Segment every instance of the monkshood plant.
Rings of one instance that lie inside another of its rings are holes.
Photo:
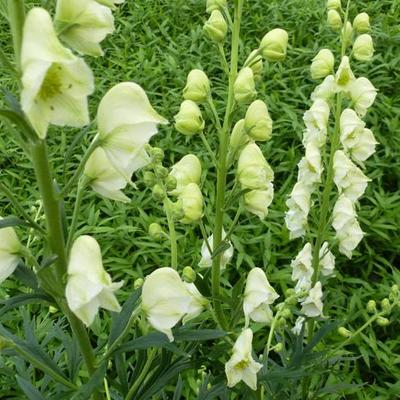
[[[82,56],[102,56],[101,41],[114,30],[112,11],[122,0],[58,0],[53,18],[45,8],[26,9],[23,0],[8,0],[8,15],[14,47],[14,61],[9,61],[1,52],[3,64],[18,81],[19,98],[8,92],[0,116],[12,128],[14,139],[32,163],[44,218],[34,218],[19,204],[11,189],[0,181],[0,187],[18,215],[0,219],[0,281],[16,278],[24,285],[21,293],[4,300],[0,315],[37,303],[59,313],[61,322],[54,321],[54,335],[38,342],[27,313],[22,312],[24,336],[0,323],[0,349],[17,371],[16,380],[27,399],[161,399],[313,398],[324,390],[327,376],[342,359],[343,348],[371,324],[388,325],[390,312],[399,303],[399,291],[396,285],[378,308],[373,299],[366,306],[372,317],[354,333],[323,315],[322,286],[334,273],[334,247],[350,259],[363,235],[354,210],[369,180],[361,170],[377,143],[362,119],[375,99],[376,89],[365,77],[355,78],[349,65],[352,58],[365,62],[373,56],[368,14],[362,13],[349,23],[349,3],[344,11],[339,1],[328,1],[328,24],[340,32],[340,64],[334,73],[335,57],[329,49],[322,49],[311,63],[312,78],[325,80],[312,94],[313,106],[306,112],[303,142],[306,153],[299,164],[298,180],[289,198],[286,222],[291,238],[306,238],[306,244],[292,263],[294,288],[278,294],[261,268],[254,267],[237,282],[230,282],[229,265],[236,251],[230,239],[244,212],[265,220],[274,194],[274,174],[259,144],[271,139],[273,123],[266,103],[257,96],[256,83],[262,79],[265,60],[269,68],[285,60],[289,35],[279,27],[267,32],[251,54],[241,54],[239,45],[242,14],[246,1],[207,0],[204,32],[221,57],[221,76],[225,80],[227,97],[223,100],[224,116],[216,105],[214,78],[195,68],[188,75],[180,109],[173,120],[177,134],[201,140],[216,171],[215,197],[204,198],[202,191],[202,160],[190,152],[173,165],[164,166],[164,151],[148,143],[167,120],[154,110],[144,90],[135,82],[121,82],[107,90],[97,108],[96,133],[71,178],[61,185],[48,151],[48,136],[61,126],[77,128],[79,140],[84,126],[89,125],[88,98],[94,90],[93,74]],[[100,245],[93,236],[76,233],[83,193],[90,188],[100,196],[129,205],[129,199],[123,191],[136,171],[143,170],[143,180],[165,212],[165,229],[162,222],[149,225],[149,235],[156,240],[169,240],[172,258],[126,290],[133,293],[121,307],[117,295],[124,282],[114,282],[104,268]],[[198,231],[204,242],[191,266],[181,266],[176,226]],[[109,321],[99,308],[112,312],[111,323],[101,325],[108,328],[99,338],[91,328],[99,318]],[[38,239],[34,248],[17,237],[17,230],[26,229]],[[65,215],[63,204],[72,191],[76,194],[72,216]],[[338,328],[322,352],[318,347],[322,339]],[[307,224],[313,193],[315,210]],[[57,341],[59,348],[49,350],[48,341]],[[332,129],[329,123],[330,109],[334,116]],[[335,238],[328,232],[331,224],[336,232]],[[214,149],[209,135],[218,139]],[[230,215],[233,204],[237,211]]]

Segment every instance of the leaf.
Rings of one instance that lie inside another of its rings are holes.
[[[177,384],[175,389],[173,399],[171,400],[180,400],[182,396],[182,391],[183,385],[181,375],[179,375]]]
[[[15,270],[13,274],[18,280],[28,287],[32,289],[37,290],[39,286],[36,275],[30,268],[26,267],[26,265],[21,262],[20,262]]]
[[[31,383],[20,376],[17,376],[16,379],[18,384],[22,390],[29,400],[46,400],[46,398],[42,396],[42,395]]]
[[[334,394],[344,394],[346,391],[356,389],[361,387],[365,385],[361,384],[355,384],[341,383],[339,384],[334,384],[328,385],[318,391],[317,394],[329,394],[327,393]]]
[[[90,399],[93,392],[101,385],[107,370],[107,361],[101,364],[100,366],[91,377],[87,383],[80,387],[78,391],[71,397],[71,400],[86,400]]]
[[[211,256],[212,260],[220,254],[224,252],[231,247],[229,241],[225,240],[223,240],[217,247],[213,252]]]
[[[174,338],[176,342],[183,341],[204,341],[217,339],[225,336],[228,334],[224,331],[215,329],[202,329],[198,330],[182,329],[174,333]]]
[[[15,216],[8,216],[6,217],[1,219],[0,222],[0,229],[8,227],[20,226],[24,226],[36,229],[36,226]]]
[[[35,293],[30,293],[18,295],[5,300],[1,301],[0,302],[3,306],[0,310],[0,317],[10,310],[18,307],[23,305],[37,303],[47,303],[52,304],[51,298],[43,292],[33,292]]]

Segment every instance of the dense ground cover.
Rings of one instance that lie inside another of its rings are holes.
[[[338,37],[325,27],[324,1],[310,0],[306,4],[299,0],[263,2],[249,1],[244,12],[241,48],[241,62],[267,30],[280,26],[289,32],[288,55],[284,63],[269,65],[258,93],[267,101],[274,124],[273,139],[262,148],[275,172],[276,193],[267,219],[263,222],[248,214],[243,215],[232,237],[236,252],[230,272],[233,283],[248,266],[258,266],[265,269],[278,291],[283,292],[290,283],[290,261],[299,249],[299,242],[290,242],[283,224],[286,197],[296,178],[296,165],[301,156],[302,115],[310,105],[308,98],[315,84],[310,80],[309,67],[312,58],[321,47],[334,46]],[[376,153],[367,163],[369,176],[372,180],[361,202],[360,221],[366,235],[351,260],[337,257],[337,278],[331,281],[323,311],[331,318],[346,321],[346,326],[357,328],[366,320],[365,303],[372,298],[380,299],[387,296],[391,285],[400,283],[399,264],[400,242],[400,190],[399,135],[400,96],[398,90],[400,75],[400,34],[398,28],[400,5],[398,1],[383,0],[379,1],[353,1],[350,9],[366,11],[371,17],[376,55],[371,63],[356,65],[355,73],[367,76],[379,91],[376,102],[365,118],[380,144]],[[177,0],[173,2],[152,0],[128,1],[116,11],[116,32],[104,42],[105,57],[89,61],[96,77],[95,98],[100,99],[107,89],[119,81],[132,80],[137,82],[147,91],[152,103],[160,114],[171,120],[178,110],[187,73],[196,66],[207,72],[222,98],[224,87],[218,79],[221,75],[219,59],[209,43],[203,39],[202,25],[205,19],[203,2]],[[101,243],[106,267],[116,280],[125,279],[120,297],[128,296],[136,278],[145,276],[157,266],[167,266],[170,260],[168,242],[155,243],[146,233],[150,222],[160,222],[164,214],[155,204],[138,173],[135,182],[138,188],[130,188],[126,194],[133,200],[127,206],[99,198],[89,191],[85,194],[80,220],[80,233],[94,235]],[[370,329],[363,333],[352,347],[355,359],[340,364],[331,375],[332,384],[356,383],[364,385],[354,389],[338,389],[338,394],[325,394],[324,398],[375,399],[393,399],[400,396],[400,362],[399,315],[392,315],[390,326]],[[9,138],[4,125],[0,137],[1,160],[1,179],[14,190],[16,197],[29,209],[38,192],[32,184],[32,167]],[[215,175],[200,140],[191,140],[190,144],[170,126],[163,127],[151,143],[164,149],[168,163],[172,164],[191,149],[203,160],[203,173],[209,177]],[[29,329],[20,316],[29,313],[35,317],[38,340],[43,340],[52,324],[57,322],[57,313],[50,320],[46,312],[30,307],[23,313],[14,311],[0,317],[3,324],[28,335]],[[178,228],[180,255],[179,264],[195,266],[200,258],[201,235],[198,230]],[[0,355],[0,398],[22,398],[22,394],[15,387],[13,373]],[[75,132],[64,129],[62,135],[49,133],[51,147],[59,157],[65,155]],[[63,183],[63,162],[67,179],[78,165],[80,152],[79,148],[66,155],[66,160],[57,160],[59,180]],[[11,52],[6,22],[2,17],[0,40],[3,51]],[[16,281],[8,280],[0,287],[0,298],[19,291]],[[0,215],[16,214],[6,199],[0,196]],[[188,393],[198,384],[198,377],[182,375],[188,384],[183,392]],[[96,322],[92,329],[101,340],[104,325],[110,322],[105,318]],[[2,86],[13,90],[9,77],[1,76]],[[214,187],[206,185],[202,191],[212,199]],[[14,368],[23,376],[24,366],[17,364]],[[75,193],[71,193],[71,201],[64,205],[70,211]],[[210,130],[205,133],[212,144],[214,132]],[[42,215],[37,202],[33,214]],[[177,379],[170,381],[172,393]],[[88,132],[93,136],[94,130],[90,126]],[[88,138],[80,147],[86,148]]]

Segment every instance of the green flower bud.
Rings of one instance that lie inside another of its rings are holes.
[[[382,310],[385,314],[390,314],[391,310],[391,304],[389,299],[388,298],[384,298],[381,302],[381,306]]]
[[[164,234],[164,232],[161,226],[157,223],[151,223],[149,226],[148,232],[150,236],[151,237],[156,240],[159,240],[163,238]]]
[[[334,66],[334,56],[332,52],[328,49],[321,49],[318,53],[313,59],[310,69],[312,79],[319,79],[324,78],[329,75],[332,74]]]
[[[251,68],[253,72],[254,76],[254,78],[256,81],[260,79],[261,79],[264,70],[263,63],[263,59],[261,55],[257,54],[259,50],[253,50],[250,54],[248,58],[246,60],[244,65]]]
[[[182,223],[187,224],[193,223],[199,221],[203,214],[203,198],[202,194],[198,185],[194,183],[191,183],[184,187],[182,192],[179,197],[179,200],[181,203],[184,214],[184,216],[181,220]]]
[[[276,353],[278,353],[282,351],[283,351],[284,347],[283,343],[281,342],[280,342],[276,344],[273,349]]]
[[[168,176],[168,169],[164,167],[161,165],[156,165],[156,167],[154,168],[156,176],[159,178],[164,179]]]
[[[286,319],[282,317],[280,317],[277,321],[277,326],[281,328],[285,327],[286,325]]]
[[[368,313],[373,314],[377,312],[376,302],[373,300],[369,300],[367,304],[367,306],[366,308]]]
[[[341,33],[342,39],[346,45],[350,45],[352,42],[352,37],[353,29],[351,24],[348,20],[345,26],[343,26]]]
[[[342,26],[342,20],[340,14],[335,10],[332,9],[328,11],[327,18],[327,23],[330,28],[334,30],[339,30]]]
[[[262,220],[264,220],[268,214],[268,208],[272,201],[274,192],[273,191],[273,186],[270,182],[268,189],[264,190],[252,190],[244,194],[244,205],[247,211],[258,216]]]
[[[49,306],[49,313],[54,314],[58,312],[58,309],[57,308],[53,306]]]
[[[288,308],[284,308],[281,312],[281,316],[286,319],[289,319],[292,315],[292,313],[290,309]]]
[[[187,154],[178,162],[171,168],[170,176],[174,177],[176,181],[176,190],[171,194],[177,195],[182,192],[183,188],[190,183],[195,183],[199,185],[202,171],[201,164],[197,156],[191,154]]]
[[[218,10],[213,10],[210,17],[205,24],[203,29],[212,41],[220,43],[224,41],[228,29],[227,24],[222,13]]]
[[[392,301],[394,301],[398,298],[399,294],[399,286],[395,284],[391,287],[390,295],[389,293],[389,299]]]
[[[184,218],[184,211],[182,206],[182,202],[179,200],[176,202],[171,204],[171,212],[173,216],[174,219],[179,220],[183,218]]]
[[[183,280],[188,283],[193,283],[196,279],[196,274],[194,270],[189,266],[187,266],[183,269],[182,276]]]
[[[252,102],[247,111],[245,117],[245,131],[250,137],[256,141],[266,141],[270,139],[272,134],[272,120],[269,114],[268,109],[265,103],[261,100],[256,100]]]
[[[149,152],[150,157],[151,157],[154,162],[162,162],[164,158],[164,152],[161,148],[155,147],[150,147]]]
[[[353,54],[356,59],[360,61],[369,61],[373,57],[374,51],[373,42],[371,36],[368,34],[363,34],[359,36],[358,36],[355,41],[353,45]]]
[[[175,128],[181,133],[185,135],[190,136],[201,132],[204,128],[204,121],[200,110],[196,103],[190,100],[186,100],[181,104],[179,113],[175,117]]]
[[[341,1],[339,0],[327,0],[326,6],[328,10],[340,10],[341,8]]]
[[[378,317],[376,321],[376,322],[379,326],[384,327],[390,324],[390,323],[389,319],[382,317]]]
[[[134,290],[136,290],[142,287],[144,282],[144,279],[142,278],[137,278],[134,282]]]
[[[239,149],[246,144],[249,140],[249,138],[245,131],[244,127],[245,121],[244,119],[240,119],[235,125],[232,131],[230,138],[230,145],[231,149],[235,151]]]
[[[296,305],[298,301],[297,295],[294,294],[286,298],[285,303],[288,305]]]
[[[153,198],[157,201],[161,201],[164,200],[165,197],[165,193],[163,189],[160,185],[156,184],[153,188],[152,193]]]
[[[370,27],[369,16],[367,13],[364,12],[359,14],[354,18],[353,22],[353,26],[357,33],[366,33],[370,31]]]
[[[296,294],[295,290],[292,288],[290,288],[286,290],[285,293],[285,297],[288,298]]]
[[[165,183],[166,187],[168,191],[172,191],[176,189],[177,185],[177,181],[176,178],[170,175],[166,178]]]
[[[260,45],[260,49],[262,53],[263,57],[269,61],[281,61],[285,59],[286,55],[288,40],[288,35],[286,31],[280,28],[276,28],[267,33],[263,38]]]
[[[252,69],[248,67],[244,67],[238,74],[234,84],[234,94],[235,100],[239,103],[249,103],[254,99],[257,94],[255,87],[254,75]]]
[[[215,10],[221,10],[226,8],[227,6],[227,1],[225,0],[207,0],[206,7],[206,11],[207,13],[211,13]]]
[[[194,69],[188,74],[187,81],[186,85],[183,91],[183,95],[184,99],[193,101],[197,103],[205,102],[208,98],[210,94],[210,83],[208,78],[206,74],[202,71],[198,69]]]
[[[352,334],[351,335],[351,331],[350,331],[344,327],[339,327],[338,330],[338,334],[343,337],[348,338],[350,338]]]
[[[150,171],[145,171],[143,175],[143,180],[146,186],[151,187],[153,187],[156,183],[156,177],[154,173]]]

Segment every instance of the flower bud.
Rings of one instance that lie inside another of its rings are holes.
[[[350,331],[344,327],[339,327],[338,330],[338,334],[343,337],[348,338],[352,337],[351,336],[351,331]]]
[[[144,279],[142,278],[137,278],[134,282],[134,290],[136,290],[142,287],[144,282]]]
[[[172,167],[170,174],[171,177],[175,178],[176,182],[176,189],[172,194],[176,195],[182,192],[183,188],[190,183],[194,183],[199,184],[202,170],[200,161],[195,155],[191,154],[187,154],[178,162]]]
[[[353,21],[353,26],[357,33],[366,33],[370,31],[370,27],[369,16],[366,12],[362,12],[355,17]]]
[[[182,276],[183,280],[188,283],[193,283],[196,279],[196,274],[194,270],[189,266],[187,266],[183,269]]]
[[[198,69],[194,69],[188,74],[187,81],[186,85],[183,91],[183,95],[184,99],[193,101],[199,103],[206,101],[210,94],[210,85],[209,80],[207,76],[203,71]]]
[[[262,53],[263,57],[269,61],[281,61],[285,59],[286,55],[288,40],[288,35],[286,31],[280,28],[276,28],[267,33],[263,38],[260,45],[260,49]]]
[[[157,165],[154,170],[157,177],[161,179],[165,179],[168,175],[168,171],[167,168],[166,168],[161,165]]]
[[[281,316],[286,319],[289,319],[292,315],[292,313],[290,309],[288,308],[284,308],[281,312]]]
[[[312,79],[319,79],[324,78],[329,75],[333,72],[334,62],[334,57],[332,53],[329,49],[322,49],[313,59],[310,69],[311,73]]]
[[[392,285],[391,289],[391,293],[395,296],[398,296],[399,292],[399,286],[397,284],[393,284],[395,285]]]
[[[269,183],[267,190],[252,190],[244,195],[244,205],[247,211],[258,216],[262,221],[268,214],[268,208],[272,201],[274,192],[272,183]]]
[[[158,184],[157,184],[153,187],[152,194],[153,197],[155,199],[153,200],[160,201],[164,200],[165,196],[165,193],[162,187]]]
[[[351,44],[352,43],[352,39],[353,29],[351,24],[348,20],[345,26],[344,25],[341,32],[342,40],[346,45],[347,46]]]
[[[148,151],[150,156],[154,162],[162,162],[164,158],[164,151],[160,148],[156,147],[152,147],[150,146]]]
[[[379,326],[384,327],[388,325],[389,325],[390,322],[389,319],[388,319],[384,317],[378,317],[376,321]]]
[[[367,304],[367,307],[366,308],[368,313],[369,313],[373,314],[377,312],[376,303],[374,300],[369,300]]]
[[[210,17],[205,24],[203,29],[212,41],[220,43],[223,42],[227,33],[227,24],[222,13],[218,10],[213,10]]]
[[[256,141],[266,141],[270,139],[272,134],[272,120],[269,114],[268,109],[265,103],[261,100],[256,100],[252,102],[247,111],[245,117],[245,125],[244,125],[246,133],[253,139]]]
[[[382,310],[385,314],[390,314],[391,310],[391,304],[388,298],[384,298],[381,302],[381,306]]]
[[[215,10],[219,10],[223,9],[227,7],[227,1],[225,0],[207,0],[206,7],[206,11],[207,13],[211,13]]]
[[[184,187],[182,192],[179,197],[179,200],[181,203],[184,214],[184,216],[181,220],[182,223],[188,224],[196,222],[202,217],[203,213],[203,197],[199,187],[196,183],[190,183]]]
[[[359,36],[358,36],[355,41],[353,45],[353,54],[356,59],[360,61],[369,61],[373,57],[374,51],[373,42],[371,36],[368,34],[363,34]]]
[[[263,70],[264,70],[263,65],[263,60],[261,55],[256,53],[259,51],[256,49],[251,52],[249,56],[246,60],[244,66],[249,67],[252,69],[254,76],[255,81],[259,80],[262,76]]]
[[[340,10],[341,8],[341,1],[339,0],[327,0],[326,6],[328,10]]]
[[[154,173],[150,171],[145,171],[143,175],[143,180],[146,186],[151,187],[152,187],[155,185],[156,181],[156,177]]]
[[[171,212],[174,219],[179,220],[183,218],[184,216],[184,211],[182,206],[182,202],[178,200],[177,202],[171,204]]]
[[[327,20],[328,26],[334,30],[339,30],[342,26],[342,20],[340,14],[335,10],[331,9],[330,11],[329,9],[327,16]]]
[[[236,151],[246,144],[249,140],[249,138],[246,134],[246,132],[244,128],[245,123],[245,119],[240,119],[235,125],[232,131],[230,138],[230,146],[233,151]]]
[[[276,353],[278,353],[282,351],[283,351],[284,347],[283,343],[281,342],[280,342],[276,344],[273,349]]]
[[[190,136],[201,132],[204,128],[204,121],[200,110],[196,103],[190,100],[186,100],[181,103],[180,110],[175,117],[175,128],[181,133],[185,135]]]
[[[252,69],[248,67],[244,67],[238,74],[234,84],[234,94],[235,100],[239,103],[249,103],[257,94],[255,87],[254,75]]]
[[[161,240],[164,234],[164,232],[161,226],[157,223],[151,223],[149,226],[148,232],[151,238],[155,239],[156,240]]]
[[[175,190],[177,186],[177,182],[176,178],[170,175],[166,178],[165,183],[166,188],[168,191],[172,191]]]

